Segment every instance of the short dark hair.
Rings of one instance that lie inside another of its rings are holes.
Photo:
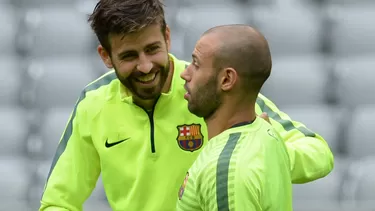
[[[271,57],[264,57],[254,56],[255,51],[248,46],[250,45],[236,46],[238,47],[232,45],[228,48],[224,46],[218,51],[214,57],[214,67],[218,69],[222,69],[227,67],[231,67],[235,69],[241,78],[242,82],[241,84],[244,91],[246,93],[258,94],[263,86],[265,82],[269,77],[271,73],[272,64]]]
[[[234,24],[232,25],[225,25],[212,28],[205,33],[206,34],[218,31],[224,32],[225,37],[222,42],[218,50],[214,53],[213,66],[217,69],[222,69],[228,67],[234,68],[241,77],[242,82],[241,84],[244,91],[246,93],[258,94],[265,82],[270,77],[272,66],[272,61],[271,54],[268,43],[262,34],[246,25],[238,24]]]
[[[166,24],[164,14],[164,3],[160,0],[99,0],[92,14],[89,16],[88,20],[100,43],[108,52],[111,52],[111,47],[109,37],[112,34],[121,34],[125,35],[131,33],[138,32],[148,26],[155,24],[161,24],[161,31],[165,38]]]

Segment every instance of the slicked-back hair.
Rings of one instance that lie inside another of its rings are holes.
[[[125,35],[138,32],[147,27],[154,24],[160,24],[162,33],[165,38],[166,24],[164,14],[164,5],[162,0],[99,0],[93,12],[89,17],[88,20],[100,43],[110,54],[111,50],[111,47],[109,39],[110,35]]]

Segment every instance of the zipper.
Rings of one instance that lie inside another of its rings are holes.
[[[153,116],[156,105],[159,99],[160,98],[158,98],[155,103],[151,111],[149,113],[146,109],[142,108],[147,114],[149,119],[150,125],[150,134],[151,148],[151,152],[154,153],[156,152],[155,146],[154,133],[154,121]]]
[[[151,152],[154,153],[155,153],[155,148],[154,133],[154,118],[153,120],[154,107],[153,110],[151,112],[147,112],[148,114],[148,115],[150,122],[150,131],[151,147]]]

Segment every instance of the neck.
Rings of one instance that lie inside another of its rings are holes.
[[[234,125],[243,122],[249,122],[253,121],[256,117],[255,108],[255,102],[251,103],[245,102],[232,101],[232,103],[225,103],[215,111],[215,113],[205,120],[208,128],[208,138],[209,140],[214,137],[218,135],[224,131],[230,128]]]
[[[147,110],[147,111],[151,111],[156,103],[158,98],[145,100],[143,99],[141,99],[135,96],[133,96],[134,103],[143,108]],[[172,60],[170,60],[169,63],[169,69],[167,78],[164,84],[162,89],[162,93],[166,93],[170,90],[174,73],[174,65]]]
[[[152,111],[153,108],[157,100],[158,99],[146,99],[148,100],[137,98],[139,97],[133,97],[133,102],[140,107],[148,111]]]

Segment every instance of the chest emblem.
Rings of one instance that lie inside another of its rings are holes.
[[[192,124],[188,125],[184,124],[186,125],[181,125],[177,126],[177,133],[178,131],[177,141],[180,148],[186,151],[190,151],[192,152],[197,150],[201,148],[203,144],[203,136],[201,130],[201,125],[199,124]]]

